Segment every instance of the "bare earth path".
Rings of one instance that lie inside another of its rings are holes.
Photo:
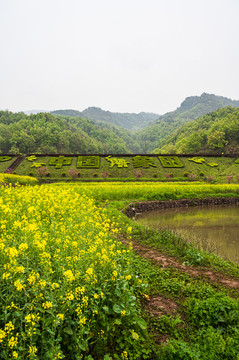
[[[132,245],[134,251],[139,255],[147,259],[155,265],[165,268],[172,268],[185,273],[193,277],[200,277],[201,280],[205,280],[208,282],[219,284],[226,288],[233,289],[239,293],[239,281],[231,277],[212,270],[205,267],[197,268],[193,266],[186,266],[181,263],[175,258],[164,254],[158,250],[153,249],[148,246],[141,244],[132,239],[130,242]],[[177,313],[179,309],[180,305],[171,299],[163,296],[153,296],[151,297],[145,296],[145,305],[150,314],[155,317],[159,317],[163,315],[170,315]],[[155,337],[159,343],[163,343],[164,344],[169,337],[167,336],[155,334]],[[122,243],[129,245],[129,240],[121,239]]]

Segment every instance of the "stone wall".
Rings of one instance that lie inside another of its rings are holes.
[[[239,198],[205,198],[203,199],[183,199],[179,200],[159,201],[148,201],[136,203],[132,203],[128,205],[124,212],[128,217],[134,217],[136,214],[160,209],[176,208],[183,207],[187,207],[205,205],[239,205]]]

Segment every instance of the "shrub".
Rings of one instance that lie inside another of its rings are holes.
[[[233,175],[228,175],[227,180],[228,183],[231,183],[233,179]]]
[[[200,172],[199,176],[200,175],[202,177],[205,175],[204,172]]]
[[[208,166],[213,167],[218,167],[218,165],[219,164],[215,163],[211,162],[213,163],[207,163]]]
[[[105,179],[109,177],[109,171],[105,170],[107,171],[104,171],[102,174],[101,172],[101,176]]]
[[[95,173],[94,172],[93,177],[97,178],[95,177],[98,177],[98,175],[99,174]]]
[[[138,170],[133,170],[134,175],[135,179],[138,179],[143,176],[142,172]]]
[[[156,173],[152,175],[154,176],[152,177],[157,178],[158,175]]]
[[[169,180],[173,178],[173,174],[171,173],[165,173],[164,176],[165,176],[167,180]]]
[[[66,172],[63,172],[62,175],[62,177],[66,177]]]
[[[184,167],[183,163],[181,161],[178,157],[179,156],[160,156],[158,157],[163,167],[168,168],[177,168]]]
[[[49,172],[47,168],[48,167],[41,167],[43,166],[37,168],[37,177],[41,177],[39,178],[45,177],[47,176]]]
[[[201,164],[205,162],[205,159],[204,158],[200,158],[194,157],[190,159],[187,160],[192,161],[196,163]]]
[[[189,174],[188,178],[192,181],[195,181],[196,179],[196,174]]]
[[[213,176],[209,176],[206,178],[207,182],[211,183],[213,181],[214,177]]]
[[[79,175],[78,171],[72,168],[70,169],[69,169],[68,173],[72,179],[73,180],[75,181],[79,176]]]
[[[186,171],[185,173],[184,171],[184,177],[188,177],[190,174],[190,173]]]
[[[11,160],[11,157],[9,156],[0,156],[0,162],[3,162]]]

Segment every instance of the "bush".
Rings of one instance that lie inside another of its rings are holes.
[[[206,178],[207,182],[212,183],[214,178],[213,176],[209,176]]]
[[[188,178],[192,181],[195,181],[196,179],[196,174],[189,174]]]
[[[165,176],[167,180],[169,180],[173,178],[173,173],[165,173],[164,176]]]
[[[231,183],[233,180],[233,175],[228,175],[227,180],[228,183]]]
[[[138,179],[143,176],[142,172],[138,170],[133,170],[134,175],[135,179]]]
[[[41,177],[40,178],[48,176],[49,172],[47,168],[48,167],[41,167],[43,166],[37,168],[37,177]]]
[[[79,176],[79,175],[78,171],[72,168],[70,169],[69,169],[68,173],[72,179],[73,180],[75,181]]]
[[[110,173],[108,173],[110,172],[106,170],[106,172],[105,170],[102,174],[101,172],[101,176],[105,179],[108,178]]]

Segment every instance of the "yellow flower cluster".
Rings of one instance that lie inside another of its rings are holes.
[[[52,338],[52,358],[59,359],[64,357],[60,343],[62,338],[69,336],[74,332],[78,340],[74,347],[71,343],[71,348],[75,348],[79,356],[84,353],[84,344],[79,348],[78,343],[88,331],[98,334],[98,329],[94,329],[104,306],[104,302],[108,301],[109,294],[115,287],[116,281],[125,282],[121,289],[127,289],[127,282],[132,276],[123,268],[127,261],[122,260],[122,264],[118,266],[119,259],[126,259],[129,250],[123,250],[121,244],[115,240],[114,234],[118,232],[117,223],[109,221],[105,209],[98,208],[91,197],[85,195],[86,187],[66,185],[50,185],[19,187],[0,187],[0,226],[1,230],[0,241],[0,291],[5,294],[0,305],[3,311],[7,312],[6,321],[0,329],[0,343],[6,349],[7,358],[37,359],[39,354],[50,351],[47,347]],[[57,331],[63,332],[57,336]],[[120,315],[125,316],[124,310]],[[104,310],[106,314],[111,310]],[[74,318],[75,325],[71,324]],[[42,334],[41,329],[45,329]]]

